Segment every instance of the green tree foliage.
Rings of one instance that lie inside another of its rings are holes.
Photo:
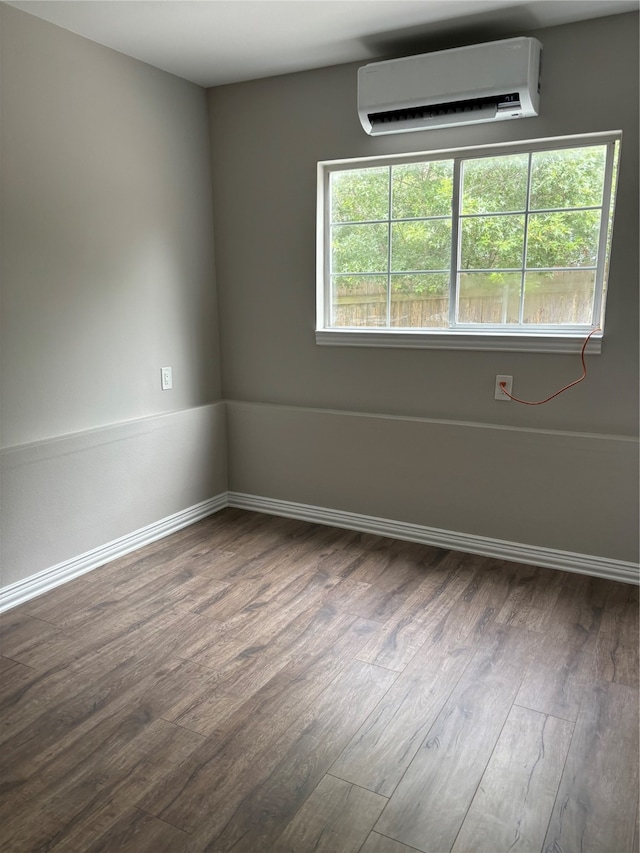
[[[451,245],[451,206],[453,182],[453,161],[435,161],[423,163],[334,172],[331,178],[332,273],[427,271],[449,269]],[[442,290],[442,277],[414,277],[410,286],[405,278],[407,292],[421,293],[436,288]],[[389,255],[389,216],[390,202],[393,219],[405,220],[391,224],[391,251]],[[352,287],[352,281],[345,277],[340,284],[341,289]]]
[[[388,219],[389,201],[389,166],[368,169],[331,172],[331,223],[362,222]]]
[[[461,268],[466,269],[482,269],[486,270],[519,268],[522,264],[524,240],[524,215],[494,215],[463,218],[461,225]]]
[[[444,216],[451,217],[453,182],[453,161],[445,160],[394,166],[392,170],[392,219],[402,219]]]
[[[524,211],[526,202],[529,154],[522,154],[467,160],[463,162],[462,175],[462,213],[466,215],[471,214],[516,212]]]
[[[392,294],[419,296],[434,294],[444,295],[448,294],[449,286],[449,273],[433,273],[417,274],[397,274],[391,275],[391,286]]]
[[[562,267],[575,267],[592,266],[596,264],[599,229],[600,225],[600,210],[580,211],[537,214],[530,215],[527,246],[527,268]]]
[[[531,197],[530,206],[532,210],[597,206],[602,203],[605,160],[605,146],[594,147],[532,153]]]
[[[448,269],[451,261],[451,219],[409,220],[402,222],[394,222],[391,227],[392,240],[391,267],[392,272]]]
[[[341,224],[332,226],[332,273],[386,272],[388,265],[388,225],[384,223],[367,223],[365,224]]]
[[[520,154],[464,161],[463,169],[462,269],[515,269],[521,266],[524,242],[524,217],[520,215],[474,216],[469,214],[521,211],[525,209],[529,154]],[[535,153],[531,155],[530,208],[535,210],[597,206],[602,202],[605,147],[599,147]],[[598,210],[532,214],[529,219],[526,268],[575,267],[595,265],[600,214]],[[496,274],[494,280],[501,284],[503,277]]]

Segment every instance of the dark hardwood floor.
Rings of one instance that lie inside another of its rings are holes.
[[[228,509],[0,616],[1,745],[0,849],[5,853],[52,851],[135,853],[294,853],[530,853],[638,853],[638,587],[236,510]]]

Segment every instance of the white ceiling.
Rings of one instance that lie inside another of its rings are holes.
[[[533,29],[639,9],[639,0],[7,0],[8,4],[140,60],[206,87],[325,66],[386,56],[408,55],[467,43],[522,34]]]

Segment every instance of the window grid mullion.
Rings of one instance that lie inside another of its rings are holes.
[[[453,160],[453,181],[451,219],[452,224],[451,233],[451,252],[449,298],[449,326],[453,327],[457,324],[458,312],[458,303],[460,248],[460,217],[461,201],[460,197],[461,189],[461,157]]]
[[[568,207],[547,208],[533,209],[527,208],[520,210],[494,211],[475,213],[461,214],[461,219],[467,219],[506,216],[525,215],[529,213],[537,215],[539,214],[558,213],[568,213],[581,212],[593,210],[600,210],[601,205],[586,205],[582,206]]]
[[[382,219],[360,220],[351,220],[339,221],[331,223],[331,227],[378,224],[396,223],[413,222],[424,222],[450,219],[450,215],[429,215],[427,216],[405,217],[390,217]],[[562,208],[546,208],[530,210],[530,214],[571,213],[595,210],[601,210],[601,205],[590,205]],[[460,214],[460,220],[466,219],[523,215],[528,214],[526,209],[515,210]]]
[[[325,241],[325,251],[324,262],[325,270],[328,271],[328,279],[329,287],[325,286],[324,301],[323,309],[325,321],[328,316],[331,326],[335,326],[335,320],[332,295],[333,291],[333,281],[332,277],[333,273],[332,241],[331,204],[332,199],[331,192],[331,172],[325,176],[324,187],[324,209],[323,209],[325,233],[329,235],[329,239]]]
[[[594,264],[587,266],[543,267],[527,267],[526,272],[561,272],[584,271],[592,271],[598,269]],[[518,273],[522,272],[522,267],[506,268],[495,268],[472,268],[464,269],[464,273]],[[405,271],[408,273],[417,273],[422,271]]]
[[[518,323],[520,326],[524,325],[524,309],[525,289],[526,267],[528,244],[528,232],[530,212],[531,183],[532,179],[532,159],[533,155],[531,151],[528,156],[528,168],[524,228],[522,265],[520,294]]]
[[[386,319],[386,328],[391,328],[391,252],[392,230],[392,189],[393,171],[392,166],[389,166],[388,197],[388,235],[387,258],[387,291],[386,310],[387,314]]]
[[[391,273],[395,276],[402,275],[424,275],[432,273],[445,274],[449,273],[451,269],[448,268],[444,269],[438,269],[434,270],[430,269],[417,269],[395,270]],[[359,271],[356,273],[334,273],[333,278],[347,277],[356,275],[361,276],[375,276],[386,277],[386,273],[379,270],[372,270],[368,271]]]

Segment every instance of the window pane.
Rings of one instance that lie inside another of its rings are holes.
[[[461,268],[466,269],[483,269],[488,270],[510,268],[518,268],[522,267],[524,239],[524,216],[520,215],[507,216],[473,217],[463,219],[461,225]]]
[[[526,206],[528,167],[528,153],[496,157],[490,157],[464,161],[462,165],[462,210],[463,214],[519,211],[524,210]]]
[[[592,318],[595,276],[595,271],[579,270],[581,271],[563,271],[552,273],[526,273],[525,280],[524,311],[523,319],[525,323],[536,324],[572,324],[591,325]]]
[[[519,322],[521,273],[461,273],[459,282],[457,321],[461,323],[479,323],[502,324]]]
[[[595,210],[562,213],[532,214],[529,221],[527,248],[527,268],[592,266],[596,265],[601,212]]]
[[[368,169],[333,172],[330,177],[331,222],[353,222],[386,219],[388,215],[389,203],[389,168],[385,166]]]
[[[491,326],[525,334],[535,333],[536,324],[561,336],[567,329],[586,328],[603,319],[619,144],[616,133],[589,136],[476,147],[418,155],[424,162],[407,162],[395,155],[318,164],[324,179],[319,186],[319,211],[325,210],[318,224],[318,281],[319,323],[344,329],[435,330],[446,332],[456,323],[492,335]],[[613,186],[604,198],[605,180]],[[594,317],[594,303],[600,316]]]
[[[396,271],[441,270],[449,268],[451,260],[451,219],[446,219],[429,220],[392,223],[392,249],[391,270]]]
[[[333,276],[332,281],[332,325],[339,327],[378,327],[387,325],[387,276]]]
[[[332,227],[331,267],[332,273],[382,272],[386,272],[388,263],[388,225],[382,224],[350,225],[337,225]]]
[[[392,203],[392,218],[406,218],[450,215],[452,203],[453,175],[453,161],[436,161],[430,162],[394,166],[392,170],[392,182],[393,198]]]
[[[606,150],[606,146],[595,147],[570,149],[557,151],[537,152],[532,155],[532,171],[530,205],[530,209],[565,208],[602,205]]]
[[[449,300],[449,274],[432,273],[420,275],[391,275],[391,325],[395,327],[416,328],[442,328],[448,326]]]

